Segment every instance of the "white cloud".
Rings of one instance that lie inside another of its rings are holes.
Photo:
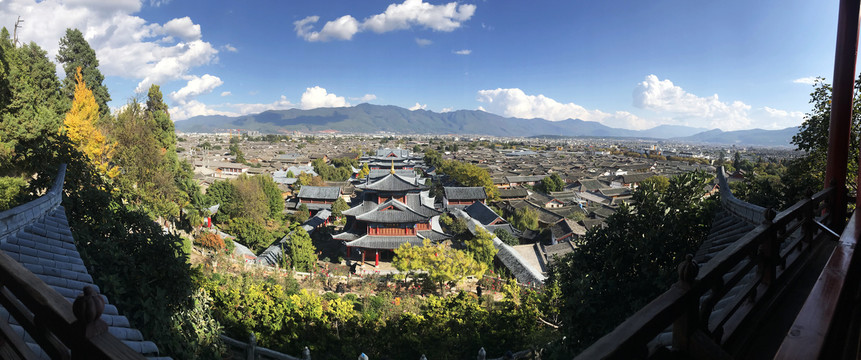
[[[406,0],[401,4],[390,4],[383,13],[373,15],[360,22],[350,15],[345,15],[333,21],[327,22],[319,32],[313,30],[313,25],[319,21],[319,16],[309,16],[294,23],[296,34],[308,41],[350,40],[355,33],[368,30],[378,33],[409,29],[415,25],[436,31],[450,32],[458,28],[474,14],[476,6],[472,4],[460,4],[453,2],[442,5],[435,5],[418,0]],[[417,38],[417,44],[422,45]]]
[[[788,111],[771,108],[767,106],[756,110],[754,116],[759,119],[762,119],[762,124],[760,127],[767,129],[781,129],[794,126],[799,126],[803,121],[805,114],[799,111]]]
[[[311,31],[313,24],[319,20],[319,16],[310,16],[295,22],[294,23],[297,35],[302,37],[307,41],[313,42],[320,41],[328,41],[333,39],[340,40],[350,40],[354,34],[359,31],[359,24],[356,19],[349,15],[345,15],[333,21],[327,22],[319,32],[315,31]]]
[[[185,103],[195,98],[200,95],[207,94],[211,92],[217,87],[223,84],[222,80],[216,76],[206,74],[201,77],[193,76],[192,77],[183,88],[170,94],[171,99],[175,102],[181,104]]]
[[[227,103],[212,105],[204,104],[196,100],[192,100],[182,105],[176,106],[170,108],[171,118],[174,120],[183,120],[191,117],[205,115],[213,115],[236,116],[259,113],[269,110],[284,110],[294,108],[296,106],[283,95],[272,103]]]
[[[5,0],[0,3],[0,19],[14,19],[19,15],[27,21],[26,26],[19,31],[19,39],[23,42],[34,41],[46,50],[51,60],[56,56],[58,49],[58,40],[64,36],[67,28],[78,28],[95,51],[100,62],[100,69],[104,75],[143,80],[138,85],[137,91],[146,90],[152,82],[163,85],[167,82],[185,78],[193,68],[212,62],[219,52],[209,43],[201,40],[200,28],[188,18],[174,19],[163,25],[149,22],[133,14],[141,10],[142,1],[136,0],[83,0],[63,1]],[[63,73],[59,66],[58,72]]]
[[[220,94],[223,97],[232,95],[232,92],[228,91],[225,91]]]
[[[349,99],[353,101],[366,102],[374,100],[377,98],[376,95],[372,94],[366,94],[361,97],[350,97]]]
[[[323,107],[345,107],[350,106],[344,97],[337,96],[334,94],[328,93],[326,89],[318,86],[315,86],[310,88],[306,88],[306,91],[302,94],[300,102],[300,109],[311,109]]]
[[[427,104],[421,104],[417,102],[415,105],[409,108],[408,109],[408,110],[413,111],[420,110],[424,110],[427,108]]]
[[[461,50],[453,51],[454,54],[461,55],[467,55],[471,54],[472,51],[468,49],[465,49]]]
[[[634,105],[641,108],[651,110],[660,113],[668,113],[676,124],[712,128],[719,128],[725,130],[734,130],[750,128],[753,123],[749,113],[751,106],[739,101],[721,102],[717,94],[707,97],[700,97],[685,91],[680,87],[675,85],[669,80],[660,80],[654,75],[648,75],[645,80],[637,85],[633,93]]]
[[[433,43],[431,40],[422,38],[415,38],[415,42],[420,46],[425,46],[429,45]]]
[[[173,19],[164,24],[163,29],[166,34],[175,37],[177,37],[185,41],[191,41],[200,39],[202,35],[200,25],[193,23],[189,16]]]
[[[169,48],[163,48],[152,49],[158,52],[152,62],[138,63],[140,67],[137,76],[143,76],[143,81],[142,79],[135,90],[139,92],[144,90],[152,84],[159,84],[180,78],[185,77],[191,68],[204,65],[210,63],[214,58],[218,51],[213,48],[211,44],[200,40],[196,40],[189,43],[181,43]]]
[[[493,90],[479,90],[477,100],[485,104],[487,108],[479,107],[480,110],[508,117],[524,118],[525,119],[540,118],[552,121],[559,121],[569,119],[578,119],[588,121],[596,121],[609,126],[633,129],[643,129],[655,126],[655,123],[638,117],[630,113],[619,111],[612,113],[606,113],[599,110],[589,110],[579,105],[572,103],[562,103],[542,95],[529,95],[517,88],[504,89],[500,88]]]
[[[817,78],[818,77],[814,77],[810,76],[812,77],[804,77],[793,80],[793,83],[804,84],[810,85],[814,85]]]
[[[62,3],[71,7],[78,7],[85,8],[90,10],[108,13],[117,12],[126,12],[133,13],[139,11],[141,8],[141,2],[138,0],[67,0]]]
[[[233,112],[216,110],[209,106],[197,100],[191,100],[184,104],[171,107],[169,111],[171,115],[171,119],[175,121],[187,119],[196,116],[216,115],[233,116],[237,116],[238,114]]]
[[[446,107],[441,110],[440,109],[440,113],[445,113],[454,111],[453,110],[453,108],[447,107]]]
[[[223,47],[223,49],[229,52],[238,52],[238,49],[230,44],[225,44]]]

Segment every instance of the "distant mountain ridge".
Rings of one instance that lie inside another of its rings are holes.
[[[235,117],[223,116],[199,116],[175,122],[176,130],[184,132],[215,132],[221,129],[234,129],[255,130],[263,133],[316,132],[331,130],[347,133],[450,134],[460,134],[520,137],[543,135],[553,135],[577,137],[627,137],[665,139],[710,143],[780,146],[788,145],[792,135],[797,132],[797,127],[780,130],[748,130],[727,132],[675,125],[663,125],[647,130],[632,130],[608,127],[597,122],[572,119],[557,121],[534,119],[508,118],[478,110],[463,110],[441,113],[424,110],[412,110],[390,105],[375,105],[364,103],[351,107],[332,108],[271,110],[256,114]]]

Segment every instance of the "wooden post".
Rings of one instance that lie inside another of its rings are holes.
[[[813,193],[812,189],[808,188],[805,194],[805,201],[807,201],[802,210],[802,239],[803,243],[809,245],[813,238],[813,234],[816,228],[814,223],[813,223],[815,215],[815,210],[818,205],[811,200]]]
[[[364,265],[365,265],[365,249],[361,249],[361,264]]]
[[[693,296],[685,306],[684,312],[673,324],[673,334],[672,341],[674,349],[685,353],[690,350],[691,336],[696,329],[698,322],[698,299]],[[698,264],[693,259],[693,254],[688,254],[685,259],[677,268],[679,279],[675,285],[685,290],[689,290],[695,281],[699,270]]]
[[[249,333],[249,338],[248,345],[246,349],[246,360],[256,360],[256,338],[254,334],[253,333]]]
[[[380,260],[379,250],[375,250],[375,267],[378,267],[379,265],[379,258]]]
[[[830,211],[832,215],[831,222],[832,228],[843,229],[846,212],[846,179],[849,156],[850,132],[852,123],[853,95],[855,76],[855,68],[857,57],[859,30],[859,12],[861,5],[858,0],[841,0],[839,6],[837,37],[835,55],[834,71],[826,171],[825,178],[825,187],[835,182]]]
[[[775,216],[775,212],[770,208],[765,208],[763,224],[768,226],[762,236],[762,241],[759,246],[759,262],[758,266],[760,274],[762,277],[762,283],[770,287],[776,276],[776,267],[779,262],[779,247],[777,243],[777,235],[772,222]]]
[[[351,265],[351,248],[350,246],[346,246],[346,265],[349,266]]]

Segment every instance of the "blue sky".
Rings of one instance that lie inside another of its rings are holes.
[[[96,51],[116,108],[153,83],[161,85],[175,121],[205,114],[237,115],[276,109],[355,105],[364,102],[437,111],[479,109],[505,116],[558,120],[578,118],[616,127],[643,129],[667,123],[728,130],[759,128],[773,129],[799,125],[808,107],[812,76],[832,77],[838,1],[554,1],[317,1],[43,0],[1,0],[0,19],[10,29],[19,14],[26,20],[18,38],[39,43],[53,57],[66,27],[80,28]]]

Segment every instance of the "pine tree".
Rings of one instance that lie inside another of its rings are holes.
[[[58,54],[56,58],[63,66],[66,77],[63,82],[63,94],[71,101],[75,95],[76,81],[76,69],[80,69],[84,80],[91,88],[102,118],[109,116],[109,108],[107,104],[111,99],[107,88],[103,83],[105,78],[98,69],[99,62],[94,51],[84,37],[80,30],[76,29],[67,29],[64,37],[60,39]]]
[[[168,107],[163,101],[163,96],[158,85],[152,84],[148,91],[146,105],[146,113],[149,118],[155,127],[154,131],[156,138],[162,146],[169,154],[175,151],[176,138],[174,125],[171,119],[168,111]]]
[[[74,99],[71,108],[67,114],[64,123],[63,130],[76,147],[87,156],[90,162],[102,173],[112,178],[119,174],[118,168],[109,164],[116,144],[109,144],[100,130],[94,126],[99,117],[99,108],[92,92],[87,87],[79,67],[75,77],[77,83],[75,88]]]
[[[55,140],[65,112],[60,105],[59,81],[56,76],[55,65],[48,59],[44,50],[32,42],[19,47],[13,45],[8,32],[4,28],[0,33],[0,135],[0,174],[17,175],[43,171],[56,151],[56,147],[49,145]]]
[[[295,226],[292,231],[288,236],[288,243],[287,252],[291,262],[297,271],[310,271],[316,263],[317,258],[315,253],[316,249],[312,243],[311,239],[307,232],[300,226]]]

